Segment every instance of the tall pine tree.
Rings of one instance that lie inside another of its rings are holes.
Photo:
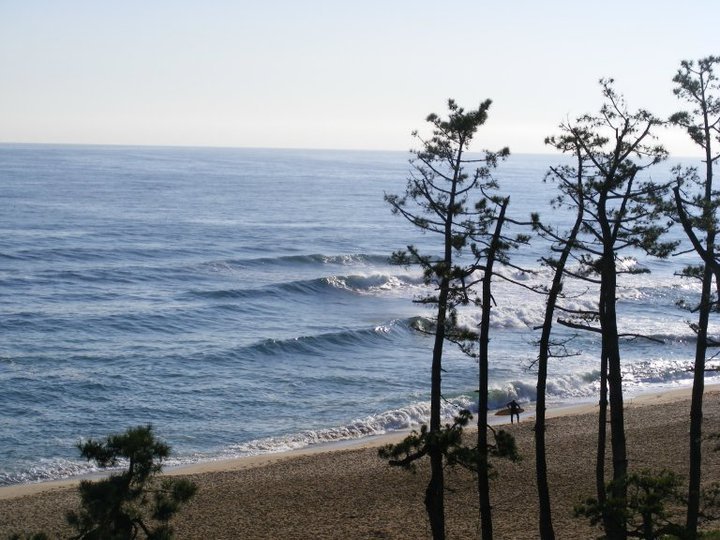
[[[720,85],[713,69],[720,63],[720,57],[709,56],[696,62],[684,61],[672,81],[676,84],[674,94],[689,104],[694,109],[674,114],[669,120],[684,128],[690,137],[703,151],[704,168],[701,174],[691,171],[684,173],[680,183],[674,189],[674,200],[677,216],[701,261],[699,265],[685,270],[686,275],[699,278],[702,284],[700,300],[697,307],[698,321],[693,327],[697,335],[690,419],[690,441],[689,445],[690,465],[687,519],[686,526],[689,538],[696,538],[700,503],[702,442],[703,402],[705,366],[708,343],[708,327],[711,311],[718,306],[718,298],[713,296],[713,276],[716,282],[715,286],[720,288],[720,266],[717,260],[717,238],[718,224],[716,213],[720,199],[713,187],[713,169],[720,156],[718,149],[720,142]]]
[[[403,216],[422,231],[437,234],[440,239],[437,252],[423,255],[413,244],[392,256],[396,263],[419,266],[423,272],[425,283],[433,289],[419,302],[435,306],[435,327],[431,371],[431,402],[430,425],[395,447],[385,449],[383,454],[395,464],[406,465],[425,455],[429,455],[431,475],[424,497],[434,539],[445,539],[444,500],[444,463],[450,446],[458,443],[462,424],[467,422],[467,414],[452,426],[443,426],[441,414],[442,395],[443,349],[446,339],[460,341],[466,333],[457,327],[457,307],[469,303],[467,281],[476,269],[474,263],[464,264],[460,260],[464,252],[470,251],[473,236],[483,231],[493,210],[485,205],[476,206],[472,199],[480,190],[494,187],[490,172],[499,160],[510,154],[507,148],[494,152],[485,151],[482,157],[469,157],[467,153],[477,130],[486,120],[491,101],[486,99],[476,110],[466,111],[449,99],[447,119],[431,113],[426,120],[432,127],[431,137],[423,138],[417,131],[413,134],[420,146],[414,152],[405,193],[401,195],[386,195],[385,199],[391,205],[393,212]],[[396,459],[404,453],[405,459]]]

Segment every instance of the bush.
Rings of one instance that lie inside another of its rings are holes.
[[[169,523],[181,506],[193,497],[197,489],[196,485],[188,480],[166,478],[161,480],[156,477],[162,470],[162,462],[170,454],[170,447],[155,437],[152,426],[148,425],[128,429],[125,433],[108,436],[104,441],[90,440],[78,446],[82,456],[103,468],[115,466],[127,462],[127,470],[95,482],[83,481],[80,485],[81,508],[79,512],[68,512],[67,521],[79,533],[72,538],[80,540],[126,540],[140,538],[152,540],[169,540],[173,538],[173,530]]]

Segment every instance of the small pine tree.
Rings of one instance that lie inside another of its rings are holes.
[[[82,456],[89,461],[94,461],[102,468],[112,467],[127,459],[128,465],[127,470],[96,482],[84,481],[79,486],[82,509],[78,512],[71,511],[67,515],[67,522],[79,533],[72,538],[80,540],[124,540],[142,538],[153,540],[169,540],[174,538],[173,530],[169,523],[181,506],[193,497],[197,489],[195,483],[182,479],[157,479],[157,474],[162,471],[162,461],[170,455],[170,447],[156,438],[151,425],[129,428],[125,433],[110,435],[103,441],[90,440],[78,445]]]
[[[669,506],[674,504],[680,508],[685,502],[681,492],[681,483],[678,477],[671,471],[664,470],[657,474],[646,471],[630,474],[619,481],[623,482],[622,491],[627,494],[625,499],[618,499],[612,494],[617,491],[614,481],[607,484],[607,497],[601,502],[593,498],[588,499],[575,507],[575,515],[589,518],[593,525],[599,524],[609,515],[614,515],[627,526],[626,536],[648,540],[668,537],[666,536],[685,538],[685,528],[675,517]]]

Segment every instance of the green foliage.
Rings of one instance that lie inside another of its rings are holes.
[[[484,248],[473,241],[486,231],[496,212],[496,204],[488,204],[488,199],[482,196],[479,202],[471,202],[470,195],[477,192],[488,194],[497,187],[491,175],[498,162],[509,155],[509,150],[504,148],[496,152],[485,151],[482,158],[467,158],[466,154],[477,130],[486,121],[491,101],[486,99],[476,110],[467,111],[449,99],[447,118],[431,113],[426,120],[432,125],[430,138],[424,138],[417,132],[412,133],[420,147],[412,151],[411,168],[404,195],[386,194],[385,199],[395,213],[401,215],[423,231],[443,235],[443,256],[421,255],[413,245],[393,254],[391,261],[403,265],[417,265],[422,269],[426,284],[439,286],[444,279],[449,280],[450,305],[466,303],[465,281],[474,271],[473,265],[461,266],[453,263],[453,257],[469,249],[473,254]]]
[[[128,429],[125,433],[108,436],[104,441],[90,440],[78,446],[83,457],[90,461],[94,461],[102,468],[113,467],[121,463],[127,463],[127,470],[96,482],[84,481],[80,483],[81,511],[68,513],[67,522],[79,533],[72,538],[87,540],[125,540],[145,537],[150,540],[169,540],[173,538],[173,530],[169,522],[182,505],[193,497],[197,489],[194,483],[181,479],[158,479],[157,474],[161,472],[163,460],[169,456],[170,447],[155,437],[152,426],[148,425]]]
[[[673,200],[667,201],[666,213],[681,224],[694,249],[703,261],[704,265],[687,267],[680,275],[704,280],[705,264],[711,269],[717,280],[720,275],[720,263],[717,257],[719,247],[716,240],[720,224],[717,217],[720,204],[720,194],[713,188],[713,165],[720,157],[716,147],[720,142],[720,84],[714,70],[720,63],[720,57],[709,56],[698,61],[683,61],[673,80],[676,85],[674,94],[693,108],[689,111],[681,111],[672,115],[668,121],[685,129],[693,142],[702,148],[704,154],[705,170],[701,175],[696,167],[685,168],[678,166],[673,169],[676,180]],[[714,304],[716,310],[720,308],[716,297]],[[713,302],[708,297],[700,302]]]
[[[458,445],[462,426],[467,420],[462,412],[453,425],[442,426],[440,412],[442,393],[442,366],[444,342],[449,341],[457,345],[464,353],[477,358],[483,366],[481,333],[461,323],[462,308],[471,304],[481,306],[488,311],[491,301],[489,291],[482,300],[472,291],[480,280],[478,275],[493,276],[492,261],[508,262],[506,251],[528,241],[526,234],[509,239],[500,234],[508,200],[494,194],[497,184],[491,174],[498,162],[510,155],[507,147],[495,152],[484,151],[482,156],[469,156],[469,148],[478,128],[486,121],[491,100],[483,101],[477,109],[466,111],[449,99],[447,117],[431,114],[427,118],[431,131],[430,137],[412,133],[420,147],[413,151],[405,192],[401,195],[384,195],[394,214],[400,215],[424,232],[438,235],[442,240],[431,254],[423,254],[413,245],[393,254],[392,261],[405,265],[417,265],[421,270],[429,292],[415,301],[436,308],[433,331],[435,338],[432,357],[429,427],[423,427],[398,445],[381,450],[381,455],[390,460],[391,464],[413,467],[416,460],[427,454],[430,458],[431,476],[425,500],[434,538],[444,538],[443,479],[442,469],[448,461],[463,461],[465,453]],[[478,423],[482,423],[486,409],[481,407]]]
[[[669,203],[671,216],[681,224],[688,240],[703,263],[702,272],[696,267],[687,269],[683,275],[702,279],[700,299],[695,309],[698,313],[697,323],[692,323],[691,328],[697,334],[693,381],[693,391],[690,414],[690,464],[687,511],[687,531],[690,538],[695,536],[700,518],[702,406],[707,347],[716,345],[715,340],[708,337],[708,333],[711,310],[720,311],[720,299],[714,290],[720,285],[720,261],[717,254],[720,247],[717,242],[719,225],[716,212],[720,204],[720,195],[713,185],[714,166],[720,157],[717,146],[720,141],[720,83],[714,71],[720,64],[720,57],[709,56],[696,62],[684,60],[672,81],[676,84],[674,92],[691,110],[681,111],[671,116],[670,122],[685,129],[693,142],[703,150],[704,173],[700,174],[696,168],[683,169],[679,167],[674,169],[677,179],[673,192],[674,207]]]
[[[666,159],[667,153],[663,147],[653,144],[651,130],[661,125],[661,121],[643,109],[633,112],[629,112],[622,96],[615,92],[612,79],[603,79],[601,83],[605,100],[598,116],[580,117],[574,126],[565,127],[568,140],[578,144],[587,160],[582,191],[583,202],[590,211],[584,225],[584,231],[593,237],[602,239],[601,245],[611,241],[614,251],[631,247],[638,248],[654,256],[665,257],[677,246],[675,242],[661,242],[660,237],[670,223],[661,222],[662,213],[655,203],[661,200],[668,187],[639,179],[642,172]],[[602,254],[603,248],[586,243],[582,247],[599,258]],[[597,271],[600,263],[596,262],[587,266]],[[601,225],[604,221],[611,229],[603,231]],[[600,216],[594,221],[591,216]]]
[[[677,85],[673,91],[676,96],[689,103],[694,107],[692,111],[681,111],[674,114],[669,118],[670,122],[684,128],[693,141],[704,149],[708,147],[708,135],[715,134],[715,138],[720,139],[720,133],[718,129],[717,118],[720,113],[720,97],[713,96],[713,91],[720,90],[720,84],[713,68],[720,63],[720,57],[709,56],[698,61],[681,61],[681,67],[672,80]],[[705,129],[708,124],[715,127],[709,132]],[[705,122],[705,118],[709,118],[709,122]]]
[[[50,537],[46,534],[41,532],[39,533],[25,534],[21,534],[17,533],[13,534],[8,537],[8,540],[50,540]]]
[[[646,470],[639,473],[628,474],[623,483],[624,491],[628,491],[624,501],[613,496],[616,491],[614,482],[607,483],[607,499],[601,504],[596,498],[590,498],[575,507],[575,516],[588,518],[593,526],[602,523],[606,516],[611,515],[627,525],[627,536],[645,539],[663,538],[669,535],[682,538],[685,530],[683,525],[676,520],[683,518],[674,516],[672,507],[681,508],[685,501],[681,491],[681,482],[673,472],[664,470],[657,474]]]
[[[477,447],[471,447],[463,445],[462,437],[463,429],[473,417],[470,411],[463,409],[454,419],[453,424],[445,424],[442,429],[435,433],[431,433],[426,425],[422,425],[419,432],[415,430],[399,443],[386,445],[380,448],[378,452],[380,457],[387,460],[391,466],[400,466],[414,472],[416,468],[416,462],[421,458],[429,454],[431,445],[435,444],[439,448],[448,466],[461,466],[474,471],[478,470],[479,453]],[[521,459],[517,449],[515,438],[508,431],[500,430],[496,433],[493,429],[494,443],[488,445],[488,451],[491,456],[517,461]]]
[[[516,442],[514,436],[506,430],[500,430],[495,435],[495,444],[491,448],[491,455],[508,459],[512,461],[519,461],[521,458],[518,452]]]
[[[552,202],[554,208],[567,208],[579,213],[582,220],[579,235],[572,240],[573,257],[578,263],[571,276],[599,285],[604,272],[612,271],[613,275],[647,273],[646,268],[624,264],[632,259],[620,255],[622,250],[639,249],[651,255],[665,258],[677,246],[676,242],[662,241],[661,236],[671,224],[666,218],[668,186],[642,180],[643,172],[667,158],[667,153],[661,146],[653,144],[652,130],[663,123],[645,110],[629,111],[622,97],[613,89],[613,79],[604,79],[600,81],[605,101],[597,115],[585,115],[560,126],[561,134],[546,138],[546,143],[567,154],[573,154],[578,162],[576,166],[565,165],[551,168],[544,180],[558,183],[559,193]],[[534,230],[554,242],[553,250],[559,253],[566,240],[562,235],[544,226],[537,215],[532,215],[531,222]],[[598,321],[588,319],[589,313],[571,313],[571,321],[578,327],[591,328],[588,323]],[[549,257],[542,260],[551,268],[556,268],[557,261]]]
[[[557,181],[560,192],[552,204],[577,210],[581,219],[578,236],[572,240],[573,258],[579,263],[570,274],[599,288],[597,307],[590,310],[568,310],[568,319],[558,319],[559,323],[574,328],[596,332],[602,335],[600,375],[601,408],[599,419],[597,468],[598,504],[602,504],[605,498],[603,487],[605,458],[605,416],[608,404],[603,396],[609,395],[610,426],[612,441],[613,478],[620,479],[627,476],[627,461],[623,409],[621,360],[616,310],[617,274],[642,272],[628,265],[621,255],[623,251],[639,249],[651,255],[665,258],[675,247],[677,243],[661,241],[661,235],[670,224],[655,201],[662,200],[669,186],[643,180],[650,168],[666,159],[667,153],[664,148],[654,142],[653,130],[662,126],[662,121],[643,109],[633,111],[628,108],[622,96],[615,91],[613,79],[601,79],[604,101],[598,114],[587,114],[560,126],[561,134],[545,141],[559,150],[576,156],[577,166],[552,167],[546,179]],[[600,513],[607,536],[624,538],[622,517],[606,508]],[[611,485],[611,498],[624,506],[626,484],[618,482]],[[555,242],[554,250],[560,253],[560,246],[566,246],[561,236],[550,234],[546,228],[542,231]],[[542,226],[534,219],[536,230]]]
[[[462,410],[455,418],[453,424],[446,424],[438,432],[430,432],[427,425],[422,425],[419,432],[415,430],[399,443],[386,445],[377,450],[380,457],[388,460],[390,465],[403,467],[414,472],[416,468],[416,461],[428,454],[433,446],[439,447],[444,456],[454,455],[458,456],[462,451],[462,437],[463,427],[467,425],[472,416],[469,410]],[[453,462],[457,463],[457,459]]]

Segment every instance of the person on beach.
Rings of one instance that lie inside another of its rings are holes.
[[[510,410],[510,414],[511,424],[513,423],[513,416],[517,416],[517,421],[519,424],[520,420],[520,412],[521,408],[517,402],[513,399],[512,401],[507,404],[507,406]]]

